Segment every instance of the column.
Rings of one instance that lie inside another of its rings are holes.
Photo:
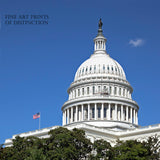
[[[63,125],[66,125],[66,110],[64,110],[63,119]]]
[[[114,117],[115,115],[114,119],[117,120],[117,104],[115,104],[115,114]]]
[[[133,109],[134,117],[134,125],[136,123],[135,120],[135,109]]]
[[[121,105],[121,121],[124,121],[123,110],[123,105]]]
[[[132,120],[133,119],[132,116],[132,106],[130,109],[130,122],[133,123]]]
[[[73,121],[73,105],[71,108],[71,124]]]
[[[76,106],[76,110],[75,117],[75,122],[79,121],[78,120],[78,106]]]
[[[128,123],[128,106],[126,106],[126,120]]]
[[[127,98],[129,98],[129,91],[128,89]]]
[[[79,117],[79,121],[81,121],[81,111],[79,106],[78,111]]]
[[[83,103],[81,108],[82,118],[82,122],[84,119],[84,105]]]
[[[63,110],[63,114],[62,123],[63,121],[62,125],[64,125],[64,112]]]
[[[136,123],[138,126],[138,110],[136,110]]]
[[[90,120],[90,104],[88,104],[88,120]]]
[[[110,120],[111,106],[109,102],[107,110],[107,120]]]
[[[63,125],[65,125],[65,109],[63,112]]]
[[[102,103],[102,104],[101,108],[102,106],[101,111],[101,118],[103,121],[104,117],[104,103]]]
[[[119,87],[117,87],[117,96],[119,96]]]
[[[67,124],[69,124],[69,107],[67,110]]]
[[[120,110],[120,106],[119,108],[117,104],[118,116],[117,115],[118,121],[120,121],[120,116],[121,118],[120,112],[121,114]]]
[[[97,120],[97,104],[95,102],[95,120]]]

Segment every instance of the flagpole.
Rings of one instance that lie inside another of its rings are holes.
[[[41,114],[40,112],[39,123],[39,131],[40,129],[40,122]]]

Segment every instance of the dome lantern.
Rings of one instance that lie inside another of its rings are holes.
[[[101,19],[100,18],[99,23],[98,27],[99,26],[98,33],[97,37],[94,39],[94,44],[95,42],[94,47],[94,52],[95,54],[100,53],[106,53],[106,42],[108,40],[104,37],[102,31],[103,33],[102,27],[103,23],[102,23]]]

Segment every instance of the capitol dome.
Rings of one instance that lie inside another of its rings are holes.
[[[106,43],[107,39],[104,37],[102,29],[102,23],[100,19],[99,24],[98,34],[94,40],[94,51],[90,58],[81,64],[76,73],[73,81],[67,91],[69,95],[68,101],[65,102],[62,107],[63,117],[63,126],[73,126],[79,124],[85,124],[95,126],[95,127],[106,128],[116,131],[122,131],[126,129],[132,129],[138,127],[138,113],[139,107],[137,103],[132,99],[132,94],[133,90],[130,84],[127,80],[123,69],[119,63],[108,55],[106,49]]]
[[[104,52],[97,54],[94,53],[91,57],[81,64],[77,71],[75,75],[74,81],[76,81],[84,78],[95,77],[102,77],[100,76],[107,77],[112,77],[126,80],[126,77],[123,69],[119,63],[113,59],[107,54]]]

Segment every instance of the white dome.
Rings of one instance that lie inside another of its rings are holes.
[[[139,107],[136,102],[132,100],[132,92],[133,90],[126,78],[124,71],[120,64],[109,56],[106,51],[106,43],[107,39],[103,36],[102,31],[102,23],[100,18],[99,25],[98,34],[94,40],[94,52],[91,57],[81,64],[76,73],[74,80],[71,84],[67,91],[69,95],[68,101],[64,103],[62,107],[63,115],[63,125],[76,126],[78,123],[83,125],[84,124],[95,126],[101,128],[108,128],[115,131],[121,131],[126,129],[130,129],[134,128],[138,126],[138,118],[137,116]]]
[[[113,59],[107,54],[103,52],[97,54],[95,53],[88,59],[83,63],[80,66],[77,71],[75,75],[74,81],[75,81],[86,78],[95,77],[109,77],[118,78],[126,80],[126,77],[123,69],[119,63]]]

